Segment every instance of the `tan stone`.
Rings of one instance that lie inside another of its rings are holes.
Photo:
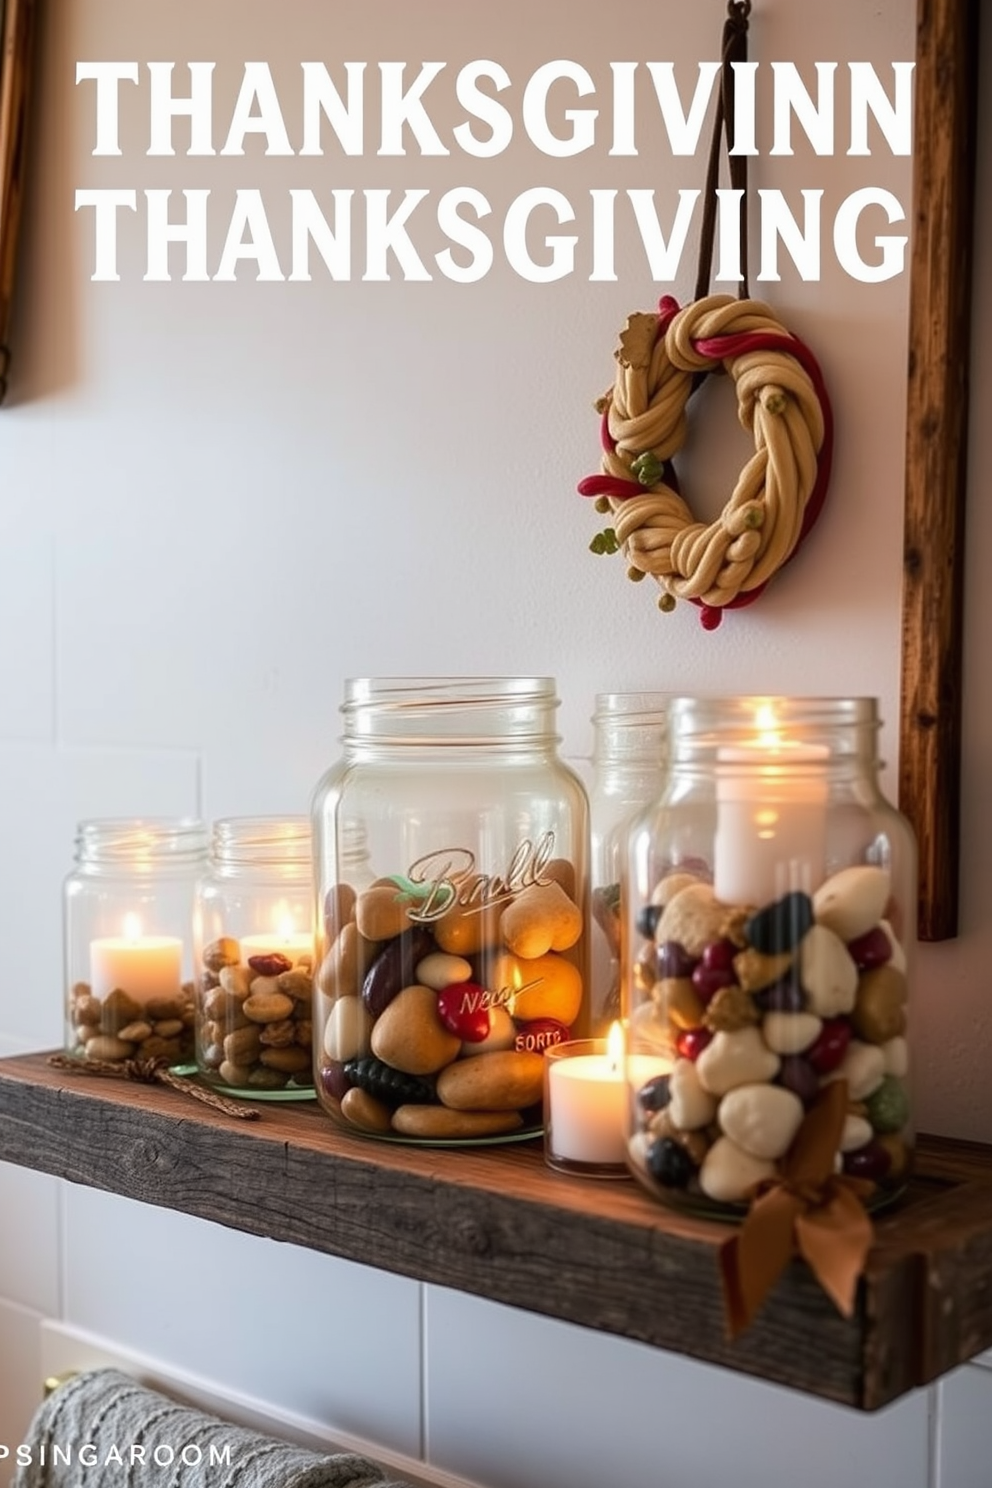
[[[458,1036],[442,1025],[437,1014],[437,995],[432,989],[418,985],[411,985],[398,993],[375,1022],[371,1035],[372,1054],[395,1068],[409,1074],[422,1075],[436,1072],[456,1058],[461,1042]]]
[[[507,1134],[520,1129],[524,1125],[518,1111],[464,1111],[426,1105],[407,1105],[401,1107],[392,1114],[392,1128],[400,1134],[437,1141]]]
[[[544,1059],[540,1054],[513,1050],[488,1053],[450,1064],[438,1077],[437,1095],[444,1105],[463,1111],[494,1111],[517,1110],[540,1102],[543,1093]]]

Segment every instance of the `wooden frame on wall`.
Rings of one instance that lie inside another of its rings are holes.
[[[963,571],[977,89],[979,0],[918,0],[911,280],[906,455],[899,786],[900,807],[913,824],[919,845],[918,935],[922,941],[946,940],[957,934],[962,722]]]
[[[5,397],[10,354],[8,340],[13,296],[18,232],[24,191],[26,139],[37,0],[0,0],[0,404]]]

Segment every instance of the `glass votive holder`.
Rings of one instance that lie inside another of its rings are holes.
[[[544,1143],[546,1163],[552,1168],[573,1175],[600,1178],[625,1178],[629,1173],[626,1162],[626,1104],[628,1097],[622,1053],[622,1039],[611,1033],[611,1039],[583,1039],[561,1043],[545,1050],[544,1097]]]

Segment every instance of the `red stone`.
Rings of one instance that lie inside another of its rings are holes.
[[[489,996],[481,986],[470,982],[453,983],[440,991],[437,998],[437,1011],[439,1019],[444,1026],[464,1042],[482,1042],[490,1033],[491,1021],[488,1006]]]
[[[352,1086],[352,1082],[345,1070],[345,1066],[341,1061],[333,1060],[325,1060],[320,1069],[320,1086],[333,1099],[340,1101]]]
[[[845,1174],[878,1182],[887,1176],[892,1160],[890,1151],[876,1140],[872,1140],[863,1147],[843,1154],[843,1166]]]
[[[850,1043],[852,1035],[852,1025],[845,1016],[825,1021],[816,1040],[804,1053],[805,1060],[820,1074],[826,1074],[836,1069],[841,1063]]]
[[[250,969],[260,976],[269,977],[277,976],[292,969],[293,961],[282,953],[273,952],[249,957],[247,963]]]
[[[717,991],[726,986],[736,984],[736,977],[732,967],[707,966],[704,959],[693,971],[691,980],[694,988],[704,1005],[708,1004]]]
[[[877,968],[891,959],[892,947],[889,937],[881,926],[877,925],[856,940],[849,942],[847,949],[861,972]]]
[[[712,942],[705,947],[702,956],[702,962],[705,967],[711,970],[732,970],[735,956],[739,955],[739,947],[731,940],[725,938],[718,941]]]
[[[569,1033],[567,1026],[555,1019],[546,1018],[519,1023],[514,1043],[514,1049],[518,1052],[532,1052],[543,1053],[546,1049],[567,1041]]]
[[[676,1038],[676,1047],[678,1052],[682,1057],[695,1061],[711,1041],[714,1034],[708,1029],[700,1027],[680,1031]]]

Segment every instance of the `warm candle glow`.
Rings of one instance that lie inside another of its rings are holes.
[[[142,928],[140,917],[133,912],[129,912],[124,916],[123,927],[123,935],[126,940],[130,942],[136,942],[141,938]]]
[[[610,1028],[607,1039],[607,1056],[610,1063],[611,1073],[619,1073],[622,1065],[625,1041],[623,1028],[618,1021],[614,1021]]]

